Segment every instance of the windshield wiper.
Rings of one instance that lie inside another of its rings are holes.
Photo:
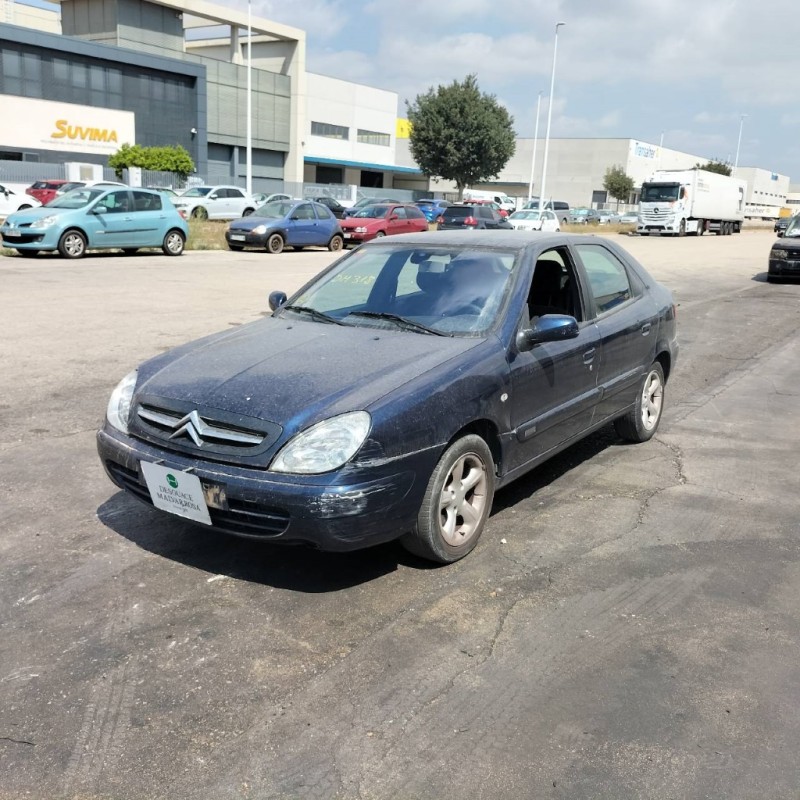
[[[434,329],[423,324],[399,315],[388,312],[356,311],[350,312],[348,316],[358,316],[376,319],[381,319],[391,321],[396,323],[401,327],[418,332],[440,336],[452,336],[450,334]]]
[[[280,310],[288,310],[309,315],[314,319],[321,322],[331,323],[339,325],[345,325],[342,321],[311,307],[291,304],[293,305],[283,305]]]

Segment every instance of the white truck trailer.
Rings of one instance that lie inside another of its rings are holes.
[[[740,232],[744,216],[746,189],[746,182],[729,176],[696,168],[689,170],[658,170],[642,185],[637,232],[641,235],[659,234],[683,236],[687,234],[701,235],[707,231],[722,235]]]

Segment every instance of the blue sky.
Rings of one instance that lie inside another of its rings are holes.
[[[745,113],[739,163],[788,174],[794,182],[800,182],[800,103],[792,103],[800,6],[790,0],[673,0],[651,4],[633,0],[363,0],[253,0],[253,13],[302,28],[307,32],[307,64],[308,70],[398,91],[401,105],[432,86],[476,73],[482,90],[495,94],[513,113],[518,136],[533,136],[537,92],[544,91],[541,129],[543,133],[556,21],[566,22],[559,35],[552,136],[577,137],[629,137],[657,143],[663,131],[665,146],[712,158],[734,160],[741,117]],[[226,0],[232,5],[246,9],[246,0]]]

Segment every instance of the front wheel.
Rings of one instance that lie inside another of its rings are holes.
[[[624,439],[634,442],[646,442],[654,435],[658,427],[663,409],[665,380],[661,364],[657,361],[652,364],[640,386],[634,407],[624,416],[618,419],[614,423],[617,434]]]
[[[175,229],[168,232],[165,237],[162,244],[162,249],[165,254],[169,256],[179,256],[183,253],[185,246],[185,237],[181,231]]]
[[[469,434],[457,440],[445,451],[432,473],[418,515],[415,529],[402,538],[401,542],[406,549],[423,558],[440,563],[452,563],[462,558],[474,549],[482,532],[491,510],[494,493],[494,467],[492,454],[484,439],[474,434]]]
[[[86,251],[87,243],[86,237],[79,231],[73,229],[65,232],[61,237],[58,244],[58,250],[62,257],[71,259],[75,259],[83,257]]]
[[[342,250],[344,243],[343,237],[339,234],[335,234],[328,243],[328,247],[329,251],[336,252]]]
[[[249,208],[249,207],[244,209],[243,213],[243,217],[249,216],[253,214],[255,209],[253,208]]]
[[[376,234],[376,238],[381,238],[387,235],[386,234],[384,231],[378,231]]]
[[[685,237],[686,235],[686,222],[684,218],[680,223],[678,234],[679,237]]]
[[[279,254],[283,251],[284,243],[283,237],[279,233],[274,233],[267,239],[267,251],[272,254]]]

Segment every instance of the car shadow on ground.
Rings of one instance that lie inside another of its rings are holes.
[[[404,566],[416,570],[435,570],[441,566],[409,554],[397,541],[361,550],[344,553],[323,552],[306,545],[291,545],[246,539],[209,530],[159,513],[119,490],[97,509],[98,519],[107,527],[144,550],[173,561],[205,571],[211,576],[221,574],[240,580],[308,593],[322,593],[338,591],[372,581]],[[492,511],[492,516],[527,499],[577,466],[610,446],[624,446],[611,424],[566,450],[496,493]]]
[[[98,519],[108,528],[146,551],[173,561],[205,571],[211,576],[220,574],[240,580],[308,593],[334,592],[369,582],[405,566],[415,569],[435,568],[435,566],[406,552],[397,541],[349,553],[321,552],[310,546],[281,544],[247,539],[209,530],[160,513],[119,491],[112,496],[97,509]]]

